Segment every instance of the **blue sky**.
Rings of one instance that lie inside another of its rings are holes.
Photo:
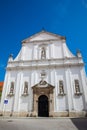
[[[44,27],[46,31],[47,31],[58,34],[64,36],[66,36],[66,41],[69,48],[74,54],[76,54],[76,50],[79,49],[80,49],[83,56],[84,61],[86,64],[87,60],[87,12],[87,0],[0,0],[0,53],[0,81],[4,81],[5,69],[10,53],[12,53],[15,59],[18,53],[21,48],[21,41],[26,38],[40,31]],[[87,65],[85,64],[86,70],[87,72]]]

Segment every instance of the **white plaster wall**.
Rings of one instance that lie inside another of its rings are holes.
[[[46,51],[46,57],[48,60],[50,56],[49,55],[49,50],[50,52],[49,47],[50,46],[47,46]]]
[[[55,111],[64,111],[69,109],[72,110],[72,108],[75,110],[79,111],[84,109],[84,105],[83,103],[85,102],[83,96],[85,95],[83,95],[76,97],[74,95],[74,79],[79,79],[80,83],[80,85],[82,88],[82,81],[80,80],[81,78],[79,72],[80,72],[78,67],[74,67],[73,69],[72,67],[68,69],[71,75],[71,86],[70,83],[70,77],[68,78],[69,75],[68,70],[67,68],[59,68],[52,70],[54,69],[47,68],[45,69],[46,73],[47,76],[46,76],[45,80],[49,83],[55,86],[55,97],[54,101],[55,101],[54,105]],[[3,106],[3,110],[5,109],[7,111],[11,111],[12,109],[13,101],[14,103],[14,111],[30,111],[32,110],[33,100],[33,94],[31,86],[35,85],[37,83],[41,80],[40,78],[40,74],[42,69],[38,69],[38,70],[26,70],[19,71],[17,72],[13,71],[7,74],[11,74],[7,77],[9,77],[7,81],[8,87],[12,80],[13,81],[15,82],[15,95],[14,99],[13,97],[10,98],[9,96],[8,101],[9,99],[8,105],[5,106],[1,105]],[[64,84],[64,91],[66,95],[62,97],[58,96],[59,90],[58,86],[59,80],[63,80]],[[29,90],[29,95],[27,97],[23,97],[22,94],[25,80],[26,81],[28,82]],[[8,89],[5,89],[6,92],[3,91],[5,97],[2,98],[5,98],[9,91],[9,86]],[[83,89],[81,88],[81,92],[83,93]],[[68,102],[69,98],[71,98],[70,101],[69,100]],[[67,76],[66,74],[67,72]]]
[[[33,41],[44,40],[42,41],[46,40],[55,39],[59,39],[57,38],[56,37],[49,34],[43,32],[43,33],[40,34],[40,32],[38,36],[37,34],[35,35],[33,36],[35,37],[31,37],[30,41]]]
[[[7,112],[8,111],[14,110],[15,112],[22,111],[31,111],[33,108],[33,95],[32,86],[33,86],[39,82],[40,82],[41,78],[40,79],[40,74],[42,70],[45,70],[46,74],[45,80],[49,83],[53,85],[55,87],[54,90],[54,111],[63,111],[67,110],[71,111],[74,110],[78,111],[86,109],[87,111],[87,82],[85,72],[83,67],[77,66],[67,65],[62,67],[63,63],[62,64],[61,66],[57,66],[61,60],[57,61],[45,60],[41,60],[39,63],[35,60],[40,60],[41,58],[41,50],[40,46],[46,44],[46,59],[50,59],[53,58],[53,60],[56,58],[60,59],[61,57],[62,59],[66,57],[74,59],[75,57],[69,50],[65,42],[65,39],[64,41],[60,41],[57,37],[56,40],[58,41],[49,41],[49,45],[47,41],[43,42],[41,40],[38,44],[38,42],[30,42],[32,41],[46,39],[44,40],[51,38],[55,39],[53,35],[52,37],[46,34],[36,37],[32,37],[28,43],[23,43],[22,47],[17,57],[12,61],[12,64],[11,63],[8,64],[10,64],[10,68],[6,73],[4,82],[4,86],[2,96],[1,103],[1,107],[0,109],[4,111],[4,108]],[[9,102],[5,107],[4,103],[4,99],[7,99],[7,93],[8,95],[10,89],[10,85],[11,81],[14,81],[15,83],[15,95],[14,97],[10,97],[8,98]],[[74,80],[77,79],[78,79],[80,83],[80,87],[82,94],[82,95],[77,97],[74,95],[75,91],[74,86]],[[58,96],[59,90],[58,86],[59,80],[63,80],[64,84],[64,91],[66,95],[62,97]],[[27,97],[23,97],[22,95],[25,81],[29,82],[28,83],[29,89],[29,94]],[[29,62],[30,67],[29,69],[27,68],[26,67],[27,62],[25,63],[24,61],[30,61],[31,59],[31,62]],[[20,64],[23,65],[24,63],[24,66],[17,68],[17,66],[18,64],[19,66],[20,59],[22,63]],[[12,65],[13,64],[14,64],[14,66],[15,70],[13,71]],[[54,66],[51,66],[51,65],[54,61]],[[74,60],[72,60],[72,63],[74,63]],[[16,61],[17,63],[17,65],[16,66],[15,63]],[[33,64],[34,68],[32,66]],[[27,41],[29,40],[28,38]]]
[[[19,111],[28,111],[29,107],[29,103],[31,99],[30,100],[30,95],[31,91],[30,93],[31,89],[30,91],[31,87],[31,80],[30,82],[31,78],[31,74],[29,70],[24,71],[26,70],[22,70],[23,75],[21,83],[22,85],[20,87],[20,91],[19,104]],[[27,82],[28,82],[28,96],[22,96],[24,89],[24,83]]]
[[[54,51],[53,49],[54,53],[54,58],[63,58],[62,49],[62,43],[58,41],[59,42],[55,42],[54,45]]]
[[[5,111],[12,111],[13,109],[14,96],[10,97],[7,96],[9,94],[11,85],[11,82],[14,82],[14,93],[15,95],[16,87],[16,83],[15,85],[16,81],[15,83],[16,79],[16,72],[15,71],[11,71],[10,73],[10,77],[7,91],[6,95],[7,99],[8,99],[8,104],[7,104],[5,109],[7,110]]]
[[[24,56],[23,60],[32,60],[34,53],[33,51],[35,50],[31,48],[33,48],[33,46],[28,44],[27,46],[26,44],[25,51],[25,52],[23,56]]]
[[[12,108],[14,97],[8,97],[9,91],[10,93],[10,88],[11,82],[14,82],[15,83],[16,72],[12,71],[7,71],[6,73],[4,85],[3,89],[2,98],[2,103],[1,108],[4,112],[5,110],[8,111],[12,111]],[[6,104],[5,106],[4,101],[6,98],[8,100],[8,104]],[[14,83],[14,94],[15,92],[15,87],[16,87]]]
[[[84,105],[84,109],[87,110],[87,86],[86,75],[84,67],[80,67],[81,80],[82,84],[83,95],[84,103],[83,101]]]
[[[62,111],[67,109],[67,102],[66,99],[67,101],[66,96],[67,95],[63,96],[58,96],[59,92],[59,80],[63,80],[64,87],[64,91],[66,95],[66,87],[67,87],[65,83],[64,70],[63,68],[58,68],[60,69],[56,69],[55,72],[55,79],[54,83],[56,80],[55,86],[56,84],[55,89],[55,99],[56,97],[55,102],[55,111]]]
[[[4,83],[3,88],[1,99],[0,110],[3,111],[4,111],[4,100],[7,99],[6,96],[6,91],[8,86],[8,82],[10,77],[10,73],[8,71],[5,75]]]
[[[84,97],[83,92],[83,87],[82,83],[81,78],[79,67],[73,67],[75,68],[71,68],[71,73],[72,77],[71,75],[72,79],[71,77],[72,81],[72,87],[73,95],[74,109],[77,110],[83,110],[84,108],[84,103],[83,105],[84,100],[83,95]],[[81,93],[83,94],[79,96],[75,96],[75,87],[74,80],[77,79],[79,80],[80,90]],[[80,102],[80,103],[79,104],[79,102]]]
[[[18,61],[19,59],[24,60],[36,60],[41,59],[41,48],[40,46],[45,44],[46,48],[46,59],[48,59],[55,58],[53,59],[58,58],[72,57],[76,57],[69,51],[68,46],[67,48],[65,41],[63,44],[62,41],[58,40],[59,41],[49,42],[49,44],[46,44],[46,42],[42,43],[44,42],[41,42],[40,45],[38,43],[34,44],[36,43],[26,43],[22,44],[22,46],[21,50],[18,55],[15,59],[14,61]]]

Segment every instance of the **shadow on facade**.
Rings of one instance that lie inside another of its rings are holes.
[[[79,130],[87,130],[87,118],[71,118],[71,120],[75,127]]]

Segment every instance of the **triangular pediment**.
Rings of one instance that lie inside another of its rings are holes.
[[[27,42],[40,41],[50,40],[54,40],[58,39],[56,40],[60,39],[64,39],[65,37],[55,34],[45,31],[40,31],[42,32],[37,33],[26,39],[25,39],[21,42],[24,42],[22,43]]]

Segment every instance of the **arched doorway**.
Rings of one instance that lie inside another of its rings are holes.
[[[38,99],[38,116],[43,117],[48,117],[49,115],[49,108],[48,97],[44,95],[41,95]]]

